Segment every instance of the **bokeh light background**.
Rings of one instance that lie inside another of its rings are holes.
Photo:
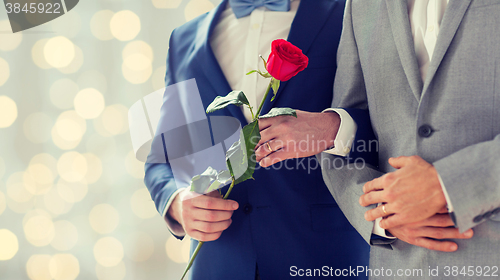
[[[178,279],[188,262],[189,240],[179,242],[170,235],[163,220],[156,211],[143,181],[143,164],[135,159],[128,130],[127,112],[130,106],[144,96],[164,87],[165,62],[170,32],[176,27],[214,7],[221,0],[83,0],[67,14],[48,23],[20,33],[12,34],[4,5],[0,6],[0,280],[50,280],[97,279],[101,280]]]

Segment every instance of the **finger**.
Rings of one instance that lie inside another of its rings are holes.
[[[392,214],[389,211],[387,208],[387,204],[385,204],[385,209],[386,211],[384,213],[384,205],[381,205],[373,209],[366,211],[364,216],[367,221],[373,221],[378,218],[382,217],[386,217]]]
[[[272,165],[280,162],[287,159],[292,158],[286,155],[288,154],[282,149],[280,149],[270,154],[266,157],[260,160],[259,163],[262,167],[268,167]]]
[[[214,210],[235,210],[238,208],[238,204],[236,201],[232,200],[223,200],[222,198],[218,197],[213,197],[205,195],[203,195],[196,198],[191,201],[192,206],[203,209]]]
[[[447,206],[444,206],[444,207],[440,209],[437,213],[441,214],[448,213],[449,213]]]
[[[404,156],[400,156],[400,157],[393,158],[389,158],[389,160],[388,161],[391,166],[397,169],[399,169],[407,165],[411,162],[411,157]]]
[[[195,230],[191,230],[193,231],[188,231],[187,234],[193,238],[193,239],[204,242],[214,241],[218,239],[222,233],[222,230],[221,232],[213,233],[206,233],[199,231]]]
[[[262,131],[270,127],[276,120],[275,118],[266,118],[264,119],[258,119],[259,130]]]
[[[382,177],[377,178],[364,184],[363,189],[364,194],[374,191],[384,190],[383,179]],[[384,176],[386,176],[385,174]]]
[[[415,218],[411,216],[395,213],[397,214],[395,214],[384,219],[380,222],[380,227],[384,229],[388,229],[398,227],[404,225],[411,224],[420,221]],[[424,218],[424,220],[426,219],[428,218]]]
[[[414,245],[432,250],[446,252],[453,252],[457,250],[459,246],[455,243],[450,241],[440,241],[422,237],[418,237],[413,241],[415,242],[409,243]]]
[[[420,226],[441,227],[447,227],[454,226],[454,222],[453,221],[448,213],[444,214],[438,214],[434,215],[423,221],[417,223],[419,227]]]
[[[209,193],[206,194],[206,196],[217,198],[222,198],[222,195],[218,192],[220,191],[214,190],[216,191],[213,191]]]
[[[359,201],[360,205],[364,207],[374,204],[382,203],[386,202],[383,197],[385,193],[384,193],[383,189],[382,191],[373,191],[365,194],[360,197]],[[387,210],[387,205],[386,207],[386,212]]]
[[[469,230],[461,234],[458,229],[454,228],[445,228],[425,227],[421,227],[416,230],[416,234],[419,236],[431,238],[436,239],[468,239],[472,238],[473,234],[473,230]]]
[[[233,211],[208,210],[205,209],[195,208],[189,213],[189,218],[194,221],[209,222],[219,222],[223,221],[228,220],[232,217]]]
[[[232,220],[231,219],[219,222],[210,222],[198,221],[194,221],[191,225],[193,229],[204,233],[217,233],[225,230],[229,227],[232,222]]]

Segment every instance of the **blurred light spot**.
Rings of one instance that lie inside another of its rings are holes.
[[[60,215],[68,213],[71,209],[73,205],[72,203],[69,203],[61,197],[56,189],[51,189],[48,193],[44,195],[43,199],[45,207],[50,212],[55,215]]]
[[[100,159],[95,155],[91,153],[87,153],[83,154],[87,162],[88,168],[87,173],[85,177],[85,181],[87,184],[91,184],[97,182],[100,178],[102,174],[102,163]]]
[[[190,238],[185,238],[181,241],[177,239],[173,236],[170,236],[167,241],[166,244],[166,252],[168,257],[173,261],[177,263],[188,263],[189,259],[190,243]]]
[[[45,246],[49,244],[53,240],[55,232],[54,231],[54,225],[51,219],[44,215],[37,215],[39,216],[34,216],[28,219],[24,226],[24,232],[27,240],[33,245],[39,247]]]
[[[93,88],[87,88],[80,91],[76,96],[74,100],[74,104],[76,112],[82,117],[86,119],[92,119],[97,117],[101,114],[105,107],[105,103],[103,95],[97,90]]]
[[[86,131],[86,121],[76,113],[76,111],[71,110],[64,112],[58,117],[54,126],[52,130],[52,139],[54,143],[57,146],[62,149],[71,149],[77,146],[80,142],[82,138]]]
[[[78,240],[78,232],[76,227],[69,221],[61,220],[54,223],[55,234],[54,238],[51,243],[51,246],[55,249],[61,251],[67,251],[72,249],[76,244]]]
[[[26,268],[28,276],[31,280],[52,280],[49,269],[49,265],[51,257],[50,255],[41,255],[35,254],[30,257],[27,263]]]
[[[124,254],[123,247],[120,241],[119,241],[113,237],[103,237],[97,241],[95,245],[93,250],[95,259],[96,259],[97,263],[105,267],[112,267],[118,265],[122,261]]]
[[[69,79],[65,78],[66,79],[60,79],[53,83],[50,89],[50,99],[52,103],[55,106],[60,109],[69,109],[73,107],[74,98],[80,89],[76,83]]]
[[[66,181],[62,179],[60,179],[57,184],[57,190],[60,197],[64,200],[69,203],[75,203],[81,201],[87,195],[88,191],[88,187],[86,183],[82,182],[73,182],[71,183]]]
[[[26,202],[31,199],[33,195],[25,188],[25,184],[29,184],[31,185],[35,182],[28,182],[24,172],[16,172],[11,175],[8,179],[6,183],[7,196],[14,201],[19,202]]]
[[[51,277],[55,280],[73,280],[77,278],[80,272],[79,262],[77,258],[70,254],[55,254],[50,260],[49,265],[49,269]]]
[[[32,159],[31,159],[29,164],[31,165],[36,164],[43,164],[46,166],[55,174],[57,173],[57,160],[51,155],[47,153],[43,153],[35,155]]]
[[[107,91],[107,80],[105,76],[100,72],[97,70],[90,70],[85,72],[78,77],[77,82],[78,86],[83,89],[86,88],[93,88],[97,90],[103,94]]]
[[[76,182],[80,181],[84,178],[86,174],[88,169],[87,162],[84,156],[77,152],[71,151],[73,152],[68,152],[63,154],[59,159],[57,165],[57,167],[60,177],[69,182]]]
[[[128,131],[128,108],[120,104],[117,104],[106,107],[103,112],[98,119],[94,120],[94,124],[97,132],[105,136],[117,135],[122,134]]]
[[[6,208],[6,198],[3,192],[0,191],[0,216],[3,213]]]
[[[67,16],[57,18],[57,20],[52,20],[52,30],[57,34],[70,38],[76,37],[81,29],[81,18],[79,14],[74,10],[69,11]]]
[[[10,126],[14,123],[18,116],[18,112],[16,103],[10,98],[6,96],[0,96],[0,128],[6,128]]]
[[[102,135],[98,134],[93,134],[88,140],[86,144],[86,147],[87,151],[95,154],[101,158],[114,156],[116,152],[116,147],[117,145],[115,139],[110,137],[103,137]]]
[[[144,168],[144,163],[139,161],[135,156],[135,153],[132,151],[130,151],[125,159],[125,166],[127,171],[132,177],[140,179],[144,177],[145,173]]]
[[[24,121],[23,130],[25,135],[27,139],[33,143],[43,143],[48,141],[51,137],[50,132],[53,125],[53,120],[46,114],[41,112],[37,112],[29,115]]]
[[[26,225],[26,224],[31,218],[39,216],[43,216],[49,219],[52,219],[52,217],[46,210],[39,208],[35,208],[37,209],[33,209],[25,214],[22,221],[23,226]]]
[[[66,67],[72,62],[75,57],[75,46],[70,40],[65,37],[61,36],[57,36],[48,40],[45,45],[43,49],[44,49],[44,56],[47,63],[53,67],[60,68]]]
[[[186,5],[185,10],[185,15],[186,21],[190,21],[198,16],[203,14],[211,10],[215,7],[213,3],[208,0],[192,0]]]
[[[0,57],[0,86],[4,85],[9,78],[10,76],[10,68],[8,63],[4,59]]]
[[[106,234],[110,233],[114,231],[118,225],[120,220],[119,213],[114,207],[108,204],[100,204],[93,207],[89,215],[89,219],[92,229],[98,233],[102,234]]]
[[[59,71],[65,74],[69,74],[77,72],[80,69],[84,62],[84,56],[82,51],[79,47],[75,45],[75,55],[73,60],[67,66],[62,68],[58,68]]]
[[[113,39],[113,35],[111,32],[110,26],[110,22],[114,14],[115,13],[109,10],[103,10],[96,12],[92,17],[90,22],[90,26],[92,34],[98,39],[101,40],[109,40]]]
[[[7,205],[9,209],[16,213],[20,214],[25,213],[33,209],[34,206],[35,208],[35,200],[32,196],[30,199],[24,202],[18,202],[11,199],[7,199]]]
[[[133,84],[140,84],[145,82],[151,77],[152,73],[152,65],[149,60],[145,55],[141,54],[134,54],[125,58],[122,67],[122,73],[125,79],[129,82]]]
[[[152,0],[153,5],[157,8],[162,9],[174,9],[178,7],[182,1],[183,0]]]
[[[122,53],[122,57],[124,60],[128,57],[135,54],[141,54],[148,58],[149,62],[152,63],[153,61],[154,56],[153,51],[150,45],[147,43],[143,41],[139,40],[128,43],[127,45],[126,45]]]
[[[125,265],[122,260],[121,262],[116,265],[117,266],[109,267],[105,267],[99,264],[96,264],[96,273],[97,279],[102,280],[121,280],[125,278],[126,274],[126,269]]]
[[[9,230],[7,229],[0,229],[0,261],[10,260],[11,259],[15,256],[19,249],[18,240],[17,236]]]
[[[5,173],[6,169],[5,163],[3,159],[2,158],[1,156],[0,159],[0,179],[2,178]]]
[[[10,33],[11,29],[11,28],[10,24],[8,20],[3,20],[1,21],[0,22],[0,31],[8,31],[6,32],[0,32],[0,51],[10,51],[16,49],[20,44],[22,40],[22,34],[21,32],[15,33]]]
[[[131,202],[132,212],[140,218],[144,219],[148,219],[154,217],[158,214],[156,210],[155,205],[151,198],[150,194],[147,188],[143,188],[134,192],[131,198]]]
[[[110,27],[112,35],[116,38],[121,41],[128,41],[133,39],[137,36],[141,29],[141,23],[139,17],[133,12],[128,10],[124,10],[116,13],[112,17],[110,23]]]
[[[44,50],[46,43],[50,40],[48,39],[41,39],[34,44],[32,50],[32,58],[34,62],[39,68],[44,69],[49,69],[53,67],[46,61],[44,54]]]
[[[127,237],[125,244],[125,255],[130,259],[135,262],[143,262],[149,260],[154,252],[154,242],[152,238],[146,233],[142,232],[135,232]]]
[[[166,70],[166,66],[161,66],[155,70],[152,76],[152,82],[153,90],[157,90],[161,89],[165,87],[165,80]]]
[[[43,164],[39,163],[35,163],[28,166],[27,172],[24,175],[24,180],[26,189],[33,195],[39,195],[47,193],[52,187],[56,174],[53,173],[50,168]],[[32,182],[27,184],[27,181]]]

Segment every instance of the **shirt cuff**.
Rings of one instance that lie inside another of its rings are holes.
[[[451,213],[453,212],[453,207],[447,191],[440,175],[438,173],[438,179],[445,197],[445,199],[447,203],[448,212]]]
[[[355,122],[349,114],[344,109],[338,109],[330,108],[323,111],[324,112],[336,112],[340,117],[340,125],[336,137],[334,141],[334,146],[332,149],[326,150],[324,152],[335,155],[345,157],[350,153],[351,148],[354,141],[357,130],[357,126]]]
[[[163,216],[166,222],[168,229],[175,235],[179,237],[184,237],[186,234],[183,228],[180,224],[167,214],[170,207],[173,201],[178,194],[186,188],[181,188],[177,190],[176,190],[170,197],[163,212]]]

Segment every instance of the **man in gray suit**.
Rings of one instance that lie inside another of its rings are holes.
[[[360,168],[325,153],[321,154],[324,178],[331,192],[351,223],[372,246],[369,275],[373,278],[431,278],[435,279],[499,277],[500,234],[500,0],[352,0],[347,3],[344,21],[344,29],[338,52],[338,68],[335,84],[334,107],[369,109],[373,129],[379,141],[379,169],[368,167]],[[270,123],[267,119],[264,128],[275,131],[266,135],[281,135],[275,138],[260,140],[265,142],[298,140],[297,127],[304,127],[307,120],[280,118]],[[301,157],[317,150],[297,151],[293,144],[286,144],[280,152],[266,153],[259,148],[257,158],[265,166],[288,157]],[[394,240],[373,238],[379,226],[399,239]],[[324,135],[324,132],[308,131],[313,135]]]

